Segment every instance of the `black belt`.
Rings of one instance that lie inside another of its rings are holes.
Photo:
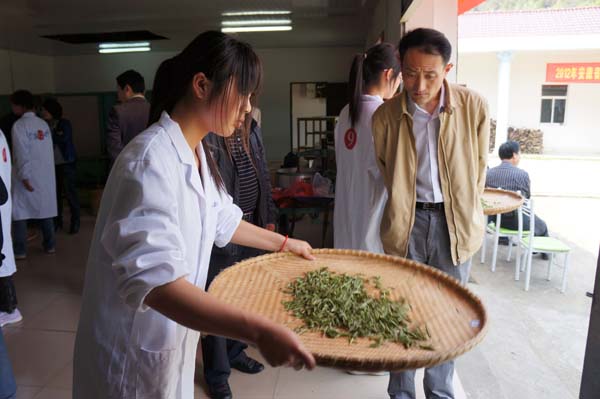
[[[417,202],[416,205],[416,209],[419,209],[433,211],[443,211],[444,209],[444,203],[442,202],[438,203],[422,202]]]

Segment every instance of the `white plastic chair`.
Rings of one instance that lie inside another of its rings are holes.
[[[561,241],[552,237],[535,236],[520,234],[518,241],[515,270],[515,280],[519,280],[519,273],[525,269],[525,283],[524,290],[529,291],[532,263],[533,252],[549,254],[546,280],[550,281],[554,257],[554,255],[560,253],[564,254],[564,267],[560,292],[564,293],[566,289],[569,260],[570,248]],[[523,221],[522,215],[528,215],[530,219],[529,232],[535,232],[535,216],[533,208],[533,202],[531,199],[525,201],[522,207],[522,211],[519,215],[519,230],[522,231]]]

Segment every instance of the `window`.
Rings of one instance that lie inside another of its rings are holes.
[[[555,123],[560,124],[564,123],[567,91],[568,85],[542,85],[541,113],[540,122],[543,123]]]

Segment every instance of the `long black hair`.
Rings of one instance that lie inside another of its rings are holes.
[[[350,72],[349,83],[349,113],[352,128],[360,118],[361,110],[360,99],[367,87],[373,84],[378,80],[381,73],[388,68],[394,70],[394,78],[397,77],[401,69],[400,64],[395,47],[391,44],[387,43],[382,43],[369,48],[366,52],[355,55]]]
[[[186,96],[193,78],[196,74],[202,72],[212,84],[208,100],[209,104],[217,100],[221,101],[221,121],[231,100],[239,100],[259,90],[262,80],[262,66],[260,60],[250,45],[218,31],[207,31],[199,35],[179,54],[162,62],[155,75],[150,110],[149,125],[158,121],[163,110],[171,114],[176,104]],[[220,189],[224,189],[224,184],[213,159],[207,146],[203,146],[208,165],[212,176]],[[237,90],[238,98],[232,99],[233,90]]]

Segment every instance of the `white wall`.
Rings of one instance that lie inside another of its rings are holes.
[[[538,52],[516,53],[512,57],[509,114],[509,126],[540,128],[544,131],[544,145],[546,153],[579,154],[600,154],[600,126],[596,117],[600,96],[600,83],[588,83],[568,84],[568,90],[565,120],[563,125],[540,124],[541,100],[541,86],[545,83],[547,63],[571,62],[600,62],[600,50],[586,50],[582,51]],[[492,117],[496,116],[497,78],[498,61],[495,53],[460,53],[460,65],[458,81],[483,94],[489,100]]]
[[[353,54],[362,50],[358,48],[341,47],[343,48],[297,48],[256,49],[263,63],[265,76],[263,90],[259,98],[259,106],[262,112],[262,126],[268,159],[281,161],[290,148],[290,83],[296,81],[342,82],[347,80]],[[145,77],[147,86],[151,88],[154,74],[160,62],[174,55],[171,53],[152,53],[112,55],[99,55],[72,57],[55,57],[55,79],[57,92],[70,93],[115,90],[115,77],[124,70],[132,68],[137,70]]]
[[[344,47],[342,48],[315,48],[293,49],[266,49],[257,51],[264,64],[265,80],[263,90],[259,100],[262,113],[262,124],[263,134],[266,144],[267,157],[271,160],[282,160],[286,153],[290,151],[290,82],[347,82],[353,56],[357,52],[363,51],[359,48]]]
[[[62,93],[97,92],[116,91],[116,77],[121,73],[129,69],[135,69],[144,76],[147,89],[151,89],[156,70],[162,61],[173,56],[175,53],[159,52],[115,54],[78,56],[60,56],[54,58],[55,66],[55,77],[56,91]]]
[[[53,92],[55,88],[54,73],[54,63],[52,57],[43,56],[5,50],[0,50],[0,94],[9,94],[18,89],[25,89],[35,93],[44,93]]]
[[[316,85],[313,83],[299,83],[292,85],[292,114],[293,118],[292,123],[292,129],[294,140],[297,136],[297,119],[303,117],[318,117],[327,116],[326,113],[327,103],[326,98],[319,98],[315,96],[316,92]],[[300,138],[300,145],[307,144],[305,135]],[[296,140],[293,142],[294,148],[297,148]]]

